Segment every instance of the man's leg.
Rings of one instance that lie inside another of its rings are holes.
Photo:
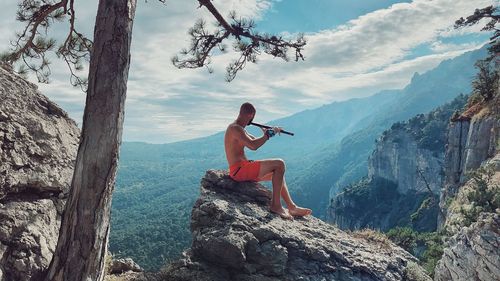
[[[288,191],[286,184],[285,177],[283,177],[283,184],[281,190],[281,195],[287,205],[287,206],[294,205],[295,205],[292,200]],[[273,173],[271,172],[260,178],[259,179],[258,181],[272,181]]]
[[[284,200],[289,210],[289,213],[294,216],[304,216],[312,214],[312,210],[307,208],[298,207],[293,201],[288,190],[287,184],[286,183],[285,176],[283,176],[283,182],[282,187],[280,192],[281,196]],[[272,180],[273,174],[274,173],[270,172],[262,177],[259,177],[260,181],[265,181]],[[262,165],[261,168],[262,170]]]
[[[312,214],[312,210],[307,208],[303,208],[298,206],[293,201],[289,191],[288,192],[288,187],[286,183],[285,177],[283,177],[283,186],[281,189],[281,196],[285,202],[287,207],[288,207],[288,213],[290,213],[290,215],[295,216],[301,217],[306,216]],[[273,179],[272,178],[272,173],[265,175],[263,178],[259,179],[264,181]]]
[[[273,212],[278,214],[282,217],[286,219],[294,219],[282,206],[280,200],[281,191],[283,188],[283,182],[285,170],[285,165],[283,160],[279,159],[272,159],[270,160],[260,160],[260,167],[259,174],[258,178],[262,178],[268,174],[272,172],[272,181],[273,191],[270,209]]]
[[[287,205],[289,212],[292,216],[304,216],[312,214],[312,210],[307,208],[303,208],[296,205],[291,198],[291,197],[288,190],[288,188],[284,177],[283,180],[283,186],[281,192],[281,194],[283,198]]]

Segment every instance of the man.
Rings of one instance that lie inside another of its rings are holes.
[[[256,150],[271,138],[274,134],[263,128],[264,136],[257,138],[247,132],[244,128],[251,123],[255,115],[256,111],[253,105],[247,102],[241,105],[239,114],[236,120],[228,126],[225,134],[224,141],[226,156],[228,162],[230,177],[237,181],[272,181],[273,191],[271,206],[270,211],[279,215],[285,219],[293,219],[293,216],[305,216],[313,213],[310,209],[298,207],[291,199],[284,177],[285,169],[285,164],[282,159],[250,160],[247,159],[244,152],[244,146],[252,150]],[[288,209],[283,208],[279,196],[283,197]],[[273,127],[274,132],[280,134],[282,128],[278,127]]]

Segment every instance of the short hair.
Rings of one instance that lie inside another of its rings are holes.
[[[248,102],[246,102],[242,104],[240,108],[240,114],[251,114],[256,112],[256,110],[254,106],[250,103]]]

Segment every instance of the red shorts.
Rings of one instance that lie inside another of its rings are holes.
[[[235,163],[229,167],[229,175],[233,180],[240,181],[259,181],[258,175],[259,177],[260,165],[260,161],[246,160],[248,161],[243,161]]]

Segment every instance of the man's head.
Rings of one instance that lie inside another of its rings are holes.
[[[239,114],[238,119],[242,120],[244,124],[248,125],[252,122],[255,115],[256,111],[255,107],[250,103],[248,102],[246,102],[241,105]]]

